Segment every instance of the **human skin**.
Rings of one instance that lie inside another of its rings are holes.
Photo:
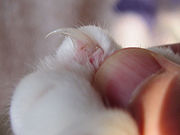
[[[179,135],[180,131],[178,127],[180,123],[179,114],[180,116],[180,84],[179,86],[180,78],[180,65],[171,61],[164,57],[160,55],[143,49],[137,48],[130,48],[128,49],[123,49],[117,52],[105,61],[101,66],[97,72],[95,76],[95,84],[98,89],[108,102],[109,107],[115,107],[127,109],[133,116],[138,124],[139,128],[140,134],[145,135],[155,134],[156,135],[164,135],[168,134]],[[172,45],[163,45],[172,49],[175,53],[180,54],[180,44],[174,44]]]
[[[106,76],[108,77],[110,76],[114,78],[118,78],[120,77],[119,74],[115,74],[114,71],[117,70],[122,70],[123,66],[131,66],[133,67],[128,71],[131,72],[130,70],[134,70],[133,71],[132,73],[137,72],[143,72],[143,68],[147,68],[144,70],[152,70],[146,72],[152,72],[150,73],[146,73],[150,75],[152,74],[161,68],[159,63],[163,60],[160,60],[160,62],[155,60],[154,58],[158,57],[154,54],[152,58],[151,55],[148,51],[143,51],[143,52],[141,55],[142,50],[137,48],[133,49],[124,48],[124,49],[119,51],[115,53],[113,57],[110,57],[110,61],[109,59],[108,62],[105,61],[96,73],[95,80],[96,81],[96,79],[99,79],[99,76],[103,76],[104,77]],[[170,45],[161,45],[161,47],[164,47],[171,48],[175,54],[180,54],[180,44],[174,44]],[[112,64],[117,65],[117,64],[121,64],[123,65],[116,68],[112,68],[108,67]],[[101,87],[101,84],[98,83],[104,83],[105,79],[101,79],[101,82],[94,82],[96,83],[96,85]],[[118,54],[122,54],[123,59],[114,60],[116,59]],[[133,55],[135,54],[139,54],[139,57],[135,57],[135,59],[130,59],[135,56]],[[115,100],[115,104],[118,104],[119,100],[123,100],[118,98],[116,102]],[[114,95],[117,95],[118,89],[116,90],[115,88]],[[120,83],[116,83],[117,87],[123,84]],[[140,67],[141,68],[136,69],[135,66],[136,66],[139,65]],[[151,62],[147,63],[148,59]],[[131,60],[135,62],[133,64],[131,61]],[[114,82],[116,80],[112,81],[112,85]],[[110,74],[108,73],[108,76],[106,75],[107,73],[110,72]],[[148,65],[142,65],[143,63]],[[135,75],[134,78],[135,79],[137,79]],[[143,66],[148,66],[146,67],[142,67]],[[129,76],[131,76],[129,72]],[[129,78],[127,77],[127,79],[131,79]],[[121,106],[120,104],[117,106]],[[127,61],[127,63],[124,62]],[[141,70],[141,71],[138,70],[142,69]],[[113,70],[111,71],[108,70]],[[126,75],[128,74],[123,74]],[[144,79],[146,78],[141,78]],[[159,47],[158,45],[157,47]],[[156,48],[155,46],[154,48]],[[163,66],[165,66],[164,64]],[[132,74],[134,75],[136,74]],[[142,57],[143,56],[145,57]]]

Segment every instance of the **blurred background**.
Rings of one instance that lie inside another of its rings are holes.
[[[111,34],[117,43],[124,47],[144,47],[146,48],[152,46],[180,42],[180,0],[45,0],[0,0],[0,109],[8,104],[14,88],[19,80],[26,74],[32,71],[34,66],[38,63],[38,61],[46,55],[52,54],[56,50],[62,39],[52,38],[45,39],[46,34],[56,29],[64,27],[75,27],[84,25],[93,24],[100,26],[109,30]]]

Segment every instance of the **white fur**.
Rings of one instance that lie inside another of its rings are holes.
[[[114,131],[115,135],[138,135],[135,123],[127,113],[121,111],[107,110],[104,106],[99,95],[91,84],[91,80],[93,76],[94,72],[90,65],[85,63],[84,65],[77,63],[73,58],[75,54],[75,49],[72,40],[68,37],[66,37],[54,56],[49,56],[39,65],[37,70],[23,78],[17,87],[12,99],[10,110],[11,123],[13,131],[16,135],[83,135],[84,133],[90,135],[111,135]],[[104,51],[104,58],[114,52],[117,48],[113,41],[111,39],[104,31],[97,27],[93,26],[80,27],[90,38],[97,41]]]
[[[86,123],[78,122],[64,130],[62,134],[60,135],[138,135],[138,133],[136,125],[132,119],[127,112],[122,111],[118,110],[107,110],[100,113],[99,113],[90,119],[87,119],[88,123]]]
[[[179,54],[175,54],[170,47],[155,47],[148,49],[150,50],[157,53],[162,55],[166,57],[168,59],[178,64],[180,64],[180,55]]]

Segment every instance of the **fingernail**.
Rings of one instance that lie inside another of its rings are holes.
[[[132,97],[135,92],[135,89],[139,86],[149,77],[161,70],[162,68],[156,60],[151,54],[150,51],[144,50],[146,49],[134,48],[130,48],[126,49],[122,49],[111,56],[105,60],[105,61],[100,67],[96,73],[94,83],[98,90],[103,93],[103,94],[108,100],[112,106],[125,107],[127,107]]]

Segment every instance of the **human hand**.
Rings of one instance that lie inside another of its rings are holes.
[[[180,58],[177,54],[180,54],[180,44],[176,44],[170,45],[163,46],[171,48],[177,55],[173,54],[175,63],[167,58],[173,57],[166,52],[164,55],[161,51],[160,53],[167,57],[161,55],[144,49],[136,48],[123,49],[117,52],[105,61],[101,66],[97,72],[95,78],[95,84],[106,99],[110,106],[115,106],[119,108],[123,108],[128,109],[137,121],[139,128],[140,132],[146,135],[159,134],[168,135],[170,134],[177,135],[180,133],[180,129],[178,128],[180,124],[180,120],[178,116],[180,115],[180,65],[177,64]]]

